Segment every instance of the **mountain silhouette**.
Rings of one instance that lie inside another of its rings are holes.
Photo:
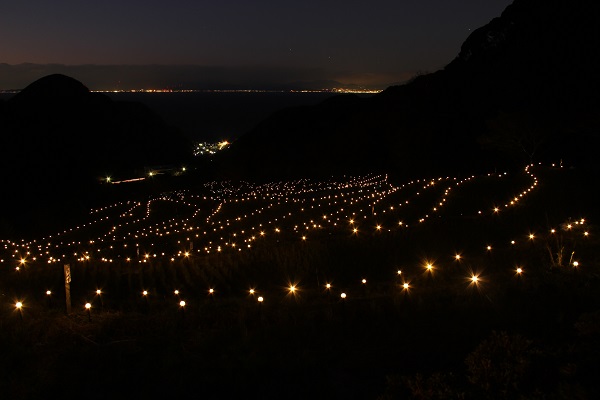
[[[81,99],[90,94],[89,89],[80,82],[70,77],[59,74],[54,74],[42,78],[32,83],[16,95],[10,100],[14,102],[22,102],[29,103],[36,102],[53,101],[57,99],[67,100],[72,99]]]
[[[135,170],[142,171],[147,166],[186,162],[191,153],[191,144],[176,130],[168,126],[152,111],[140,103],[115,102],[105,95],[91,92],[81,83],[74,79],[63,75],[50,75],[37,80],[0,106],[0,165],[4,181],[3,212],[0,223],[0,229],[19,232],[27,226],[39,226],[61,218],[71,218],[90,205],[99,194],[99,179],[109,176],[131,176]]]
[[[371,98],[363,99],[348,95],[336,97],[316,106],[282,110],[245,135],[217,159],[218,170],[226,176],[241,176],[250,178],[325,175],[379,170],[399,175],[461,173],[515,166],[540,158],[593,166],[593,151],[599,143],[597,134],[600,121],[597,112],[600,85],[597,72],[600,67],[599,54],[592,50],[600,46],[600,26],[595,20],[600,10],[599,3],[579,0],[569,1],[515,0],[500,16],[472,33],[465,41],[458,56],[443,69],[434,73],[418,76],[405,85],[391,87]]]

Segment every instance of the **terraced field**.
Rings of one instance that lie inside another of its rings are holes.
[[[298,392],[298,399],[320,390],[332,394],[358,390],[361,397],[375,397],[394,386],[384,379],[386,375],[461,368],[464,357],[494,329],[541,335],[550,328],[557,332],[600,305],[597,294],[599,257],[594,221],[597,215],[593,185],[579,171],[553,166],[535,165],[513,173],[498,172],[464,177],[423,177],[407,182],[395,182],[386,175],[332,178],[328,181],[300,180],[256,185],[248,182],[210,182],[197,189],[175,191],[113,204],[90,211],[88,220],[50,236],[28,240],[3,240],[0,259],[1,324],[6,342],[15,344],[7,354],[12,363],[36,340],[51,353],[69,351],[90,356],[88,366],[109,383],[119,380],[102,368],[138,368],[135,377],[159,380],[182,375],[181,393],[189,393],[203,385],[217,392],[235,374],[243,384],[258,387],[268,397],[308,377],[313,381]],[[40,380],[47,389],[62,381],[53,374],[38,372],[29,379],[19,379],[11,390],[31,394],[30,379]],[[70,265],[73,315],[65,317],[64,263]],[[50,364],[65,366],[83,382],[91,381],[72,369],[69,356],[54,355]],[[155,356],[172,369],[143,367]],[[217,356],[215,368],[199,367],[195,362]],[[25,359],[34,364],[42,362],[39,353],[27,351]],[[266,381],[258,377],[259,366],[272,374]],[[285,354],[300,360],[289,366]],[[150,384],[141,390],[150,393],[157,388]],[[125,360],[123,366],[114,366],[113,359]],[[325,364],[313,366],[321,357]]]

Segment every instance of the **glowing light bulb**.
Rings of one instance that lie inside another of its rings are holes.
[[[180,307],[185,307],[186,303],[185,301],[181,300],[179,303]]]
[[[342,299],[346,299],[347,296],[346,293],[345,294],[344,292],[340,294],[340,296]]]

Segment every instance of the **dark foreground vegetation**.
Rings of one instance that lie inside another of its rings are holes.
[[[72,262],[73,315],[65,316],[63,265],[35,263],[16,272],[11,263],[0,271],[1,312],[0,317],[0,391],[15,399],[47,397],[49,393],[61,393],[69,397],[104,398],[154,398],[186,395],[203,398],[566,398],[598,398],[597,361],[600,351],[600,279],[595,222],[598,218],[595,176],[578,170],[543,168],[535,171],[541,186],[515,207],[478,218],[473,211],[497,196],[497,187],[483,183],[466,187],[449,201],[444,215],[410,229],[361,235],[323,234],[307,241],[266,239],[249,252],[192,256],[171,262],[128,263]],[[24,301],[22,313],[15,311],[15,300]],[[93,306],[89,317],[82,305],[89,300]],[[298,285],[295,294],[289,293],[289,283]]]

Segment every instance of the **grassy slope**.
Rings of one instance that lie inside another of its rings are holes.
[[[393,377],[387,387],[385,377],[454,371],[452,390],[477,396],[482,387],[468,383],[464,358],[494,330],[517,333],[532,340],[539,353],[528,361],[538,369],[521,374],[521,393],[555,392],[558,387],[576,388],[590,397],[597,393],[592,379],[595,368],[589,359],[599,347],[592,328],[584,338],[574,326],[582,315],[598,326],[598,319],[584,314],[600,310],[600,298],[597,294],[599,257],[593,224],[598,218],[592,181],[583,171],[539,169],[540,187],[521,204],[498,215],[477,216],[478,209],[530,183],[525,176],[500,184],[491,178],[465,187],[449,198],[444,215],[409,230],[355,237],[341,234],[315,239],[307,243],[283,242],[274,248],[265,242],[247,255],[187,260],[170,267],[157,262],[148,266],[106,265],[74,266],[74,303],[80,305],[99,284],[105,290],[103,311],[96,297],[91,323],[83,311],[64,317],[57,297],[50,306],[42,296],[46,287],[59,287],[62,277],[55,267],[41,265],[20,275],[4,266],[1,273],[3,300],[0,332],[2,389],[14,398],[38,397],[59,390],[100,399],[103,394],[155,395],[180,393],[201,394],[213,399],[228,394],[294,398],[319,397],[373,398],[380,394],[411,393]],[[561,233],[568,249],[574,248],[582,264],[578,271],[568,267],[551,269],[545,246],[555,242],[546,232],[569,218],[587,218],[591,236],[585,240],[568,232]],[[22,322],[12,308],[12,292],[26,292],[29,306]],[[284,284],[288,276],[300,280],[302,290],[296,301],[285,295]],[[260,311],[255,300],[242,292],[255,283],[266,299]],[[172,287],[181,289],[188,304],[184,317],[178,309]],[[469,269],[483,273],[480,291],[468,284]],[[399,288],[398,267],[411,282],[410,295]],[[334,294],[329,298],[317,284],[334,278]],[[436,260],[434,276],[423,273],[423,258]],[[148,305],[136,295],[144,287],[155,288]],[[216,283],[219,290],[214,302],[206,296],[206,288]],[[525,269],[524,277],[516,277],[514,269],[517,264]],[[344,304],[337,297],[342,289],[350,295]],[[465,257],[459,264],[451,258],[458,250]],[[532,230],[538,236],[532,245],[525,236]],[[368,277],[368,288],[361,287],[360,278]],[[484,250],[488,242],[494,244],[491,254]],[[563,372],[568,365],[575,365],[575,372]],[[498,194],[499,185],[507,187]]]

